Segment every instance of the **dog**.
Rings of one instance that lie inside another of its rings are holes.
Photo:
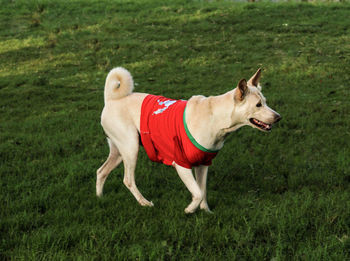
[[[134,85],[132,76],[127,70],[118,66],[110,71],[106,79],[104,93],[104,106],[101,117],[101,124],[107,136],[110,151],[107,159],[97,171],[96,190],[96,195],[101,197],[105,181],[111,171],[123,161],[124,167],[124,175],[123,182],[141,206],[153,206],[152,202],[143,197],[135,184],[135,169],[140,144],[144,146],[147,154],[151,160],[173,166],[183,182],[192,195],[192,201],[185,209],[185,213],[194,213],[198,207],[210,213],[206,195],[206,188],[208,168],[212,160],[223,146],[226,137],[232,132],[243,126],[247,125],[264,132],[269,132],[273,124],[281,120],[280,114],[268,107],[260,86],[261,68],[248,81],[241,79],[238,83],[237,87],[219,96],[193,96],[188,101],[168,99],[164,97],[141,93],[133,92]],[[195,179],[192,172],[193,167],[195,174]],[[163,120],[168,121],[162,124]]]

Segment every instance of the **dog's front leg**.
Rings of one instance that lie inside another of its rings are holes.
[[[203,195],[200,188],[197,183],[193,176],[192,171],[191,169],[188,169],[180,166],[175,163],[174,165],[177,172],[181,179],[184,183],[192,195],[192,201],[185,210],[186,213],[192,213],[196,210],[203,199]]]
[[[207,197],[206,194],[207,194],[206,190],[207,180],[208,166],[200,165],[202,166],[199,166],[195,167],[195,172],[196,180],[201,190],[203,197],[203,199],[201,203],[200,204],[200,208],[206,211],[207,212],[211,212],[208,205],[207,201]]]

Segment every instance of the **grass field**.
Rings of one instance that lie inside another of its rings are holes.
[[[350,90],[350,4],[281,4],[192,1],[41,1],[18,1],[1,1],[0,20],[0,260],[324,260],[349,260],[350,256]],[[208,171],[208,202],[214,214],[210,215],[201,211],[186,216],[184,209],[191,200],[191,196],[172,168],[149,161],[143,149],[140,150],[136,179],[140,191],[155,204],[154,208],[141,208],[122,183],[123,167],[114,170],[108,179],[101,200],[95,197],[95,172],[108,156],[108,147],[99,121],[103,103],[103,88],[106,75],[114,66],[123,66],[133,73],[137,91],[184,99],[196,94],[218,95],[235,87],[239,79],[250,77],[259,66],[263,68],[263,90],[269,105],[284,117],[268,135],[247,126],[232,134]]]

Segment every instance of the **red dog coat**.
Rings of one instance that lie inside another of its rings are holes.
[[[162,96],[147,95],[142,103],[140,125],[141,141],[149,158],[153,161],[157,162],[161,162],[167,165],[172,165],[174,162],[185,168],[189,168],[200,165],[211,165],[213,158],[217,155],[218,151],[212,151],[205,148],[198,144],[188,130],[185,120],[185,110],[187,101],[181,100],[174,100],[166,98]]]

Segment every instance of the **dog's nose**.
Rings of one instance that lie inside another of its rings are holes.
[[[280,114],[276,114],[275,117],[275,123],[279,122],[282,118]]]

